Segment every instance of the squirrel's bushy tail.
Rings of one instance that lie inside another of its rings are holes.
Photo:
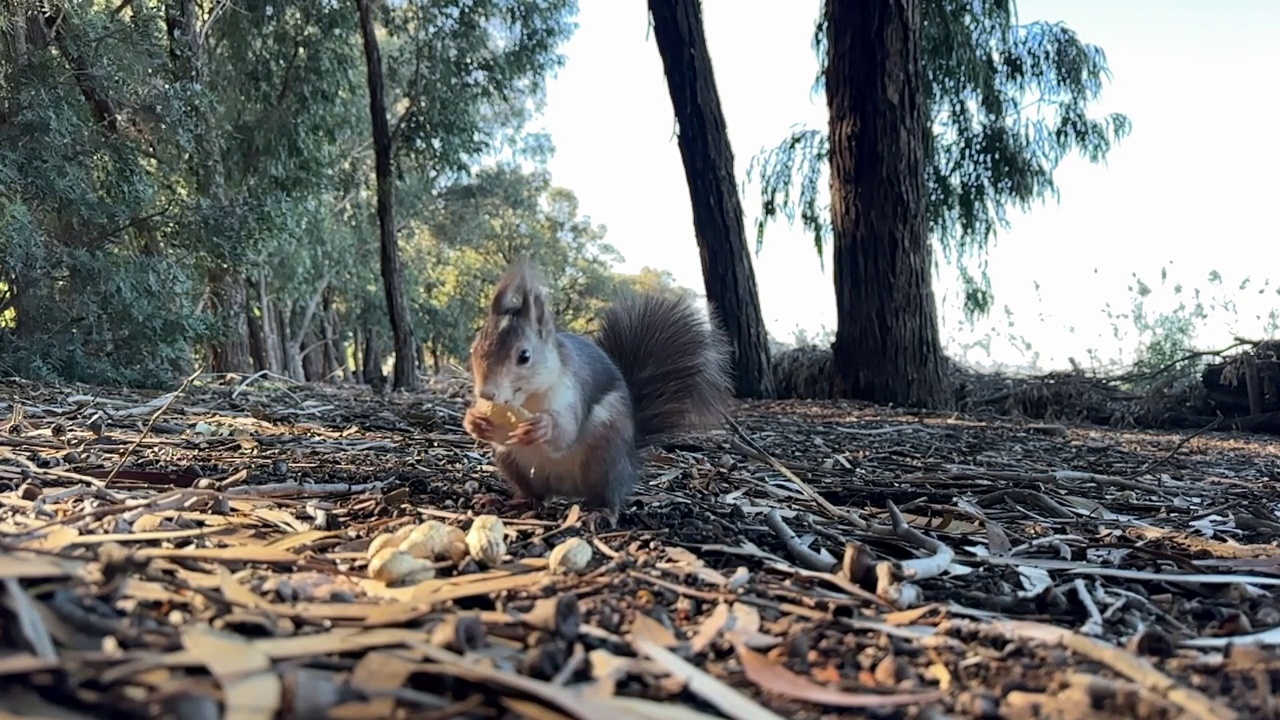
[[[712,317],[703,317],[691,303],[677,297],[654,293],[641,293],[624,297],[607,309],[601,318],[597,341],[618,366],[630,392],[635,420],[637,446],[643,447],[671,433],[719,423],[733,396],[731,380],[731,345]]]

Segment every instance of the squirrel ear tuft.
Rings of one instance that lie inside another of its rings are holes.
[[[554,318],[548,303],[548,295],[544,288],[538,288],[530,293],[526,311],[530,313],[530,319],[544,340],[548,340],[555,334],[555,327]]]
[[[527,256],[522,256],[511,263],[497,282],[490,308],[490,314],[494,316],[518,316],[534,325],[545,338],[554,334],[554,320],[548,301],[548,292],[539,270]]]
[[[494,316],[523,314],[526,310],[532,283],[531,273],[526,259],[520,258],[510,264],[496,283],[490,307],[490,314]]]

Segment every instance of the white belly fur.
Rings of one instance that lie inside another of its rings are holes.
[[[536,494],[584,497],[589,488],[597,483],[608,482],[609,478],[583,476],[583,468],[586,452],[600,452],[600,448],[582,442],[583,438],[580,434],[571,447],[562,454],[554,455],[543,446],[514,446],[507,450],[529,477],[531,488]],[[608,394],[592,408],[580,430],[581,434],[589,435],[603,431],[622,435],[629,441],[630,424],[617,422],[630,412],[629,398],[624,391],[618,390]],[[576,413],[576,407],[571,412]]]

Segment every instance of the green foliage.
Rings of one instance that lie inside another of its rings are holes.
[[[669,271],[652,268],[645,266],[637,274],[614,274],[617,293],[645,294],[649,293],[667,295],[678,298],[691,303],[697,302],[698,294],[691,289],[678,285],[674,277]]]
[[[183,256],[199,248],[187,232],[195,218],[188,199],[162,166],[165,144],[157,141],[156,128],[172,124],[181,136],[182,115],[152,71],[166,62],[163,25],[124,22],[85,3],[72,3],[49,31],[39,4],[10,2],[0,34],[0,222],[0,280],[5,286],[4,308],[14,319],[0,337],[0,360],[14,373],[100,382],[108,379],[148,386],[190,364],[189,350],[208,327],[198,305],[197,274]]]
[[[1102,48],[1081,42],[1074,32],[1061,23],[1038,22],[1018,24],[1013,0],[942,0],[923,4],[921,50],[925,73],[924,88],[934,130],[926,140],[929,231],[947,260],[955,265],[966,288],[966,313],[984,315],[993,302],[982,256],[999,229],[1008,229],[1008,208],[1027,209],[1036,201],[1058,196],[1053,174],[1061,160],[1075,151],[1093,163],[1104,161],[1113,144],[1130,132],[1130,119],[1119,113],[1093,118],[1086,111],[1098,98],[1109,72]],[[820,262],[831,235],[826,176],[829,155],[825,130],[798,127],[778,146],[754,157],[748,173],[760,180],[762,211],[757,221],[757,241],[762,245],[766,224],[780,217],[794,224],[798,213],[802,226],[811,233]],[[825,26],[820,18],[814,37],[814,49],[825,69]],[[814,92],[822,89],[824,71],[819,72]],[[976,274],[968,263],[978,262]]]
[[[404,101],[393,128],[399,160],[430,171],[435,176],[465,173],[477,157],[494,147],[516,143],[526,122],[542,105],[546,75],[564,62],[557,49],[575,31],[576,0],[407,0],[401,4],[383,4],[383,20],[389,34],[386,67],[388,84],[399,89]]]
[[[84,0],[50,4],[27,0],[0,0],[0,361],[6,371],[45,378],[139,385],[165,385],[238,331],[241,319],[214,312],[214,277],[244,285],[259,355],[270,370],[298,374],[292,359],[316,349],[322,323],[334,322],[336,342],[385,334],[386,318],[375,228],[372,159],[364,63],[355,6],[341,1],[195,0],[196,17],[183,16],[184,1],[101,3]],[[395,139],[402,243],[429,237],[450,191],[467,181],[469,167],[487,156],[507,155],[543,163],[553,150],[545,136],[524,136],[524,125],[541,104],[546,77],[564,61],[557,50],[573,30],[574,0],[410,0],[380,5],[388,80],[388,108]],[[439,317],[446,279],[437,279],[427,243],[408,261],[416,280],[407,294],[423,316]],[[546,189],[543,233],[584,234],[572,194]],[[197,24],[193,32],[177,32],[186,21]]]
[[[453,184],[436,195],[424,218],[405,233],[404,247],[412,308],[428,330],[424,339],[433,354],[443,358],[463,359],[484,315],[494,283],[510,261],[525,254],[538,263],[552,291],[553,309],[560,329],[589,333],[599,310],[623,289],[686,293],[690,291],[676,287],[669,274],[648,269],[631,276],[615,274],[610,268],[623,257],[604,240],[605,228],[578,214],[578,201],[571,191],[553,185],[546,171],[524,169],[505,163],[477,171],[470,179]]]

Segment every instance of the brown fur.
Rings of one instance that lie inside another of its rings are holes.
[[[713,317],[701,318],[695,308],[679,298],[656,294],[639,294],[622,299],[611,306],[602,317],[597,342],[618,366],[631,393],[638,445],[644,446],[677,431],[718,424],[732,397],[730,374],[731,346]]]

